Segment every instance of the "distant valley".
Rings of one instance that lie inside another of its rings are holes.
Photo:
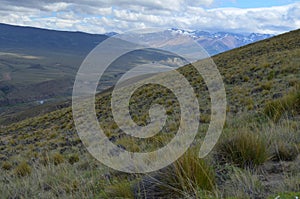
[[[109,37],[117,33],[99,34],[91,34],[80,32],[73,32],[49,30],[29,27],[14,26],[0,23],[0,109],[3,114],[18,112],[26,108],[50,102],[64,100],[71,96],[74,81],[76,73],[80,65],[89,52],[100,43]],[[211,56],[225,51],[264,39],[271,37],[273,35],[251,34],[247,35],[243,34],[225,33],[212,33],[201,31],[189,31],[177,29],[170,29],[165,31],[165,34],[180,34],[187,35],[199,43]],[[109,72],[104,80],[102,90],[106,89],[114,85],[112,77],[120,76],[127,69],[123,68],[128,64],[129,60],[123,60],[117,63],[117,70]],[[153,54],[138,52],[136,57],[141,56],[145,59],[153,59]],[[166,60],[166,56],[160,56],[156,55],[156,61]]]

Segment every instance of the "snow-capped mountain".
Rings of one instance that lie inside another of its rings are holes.
[[[139,38],[139,40],[143,40],[145,43],[149,43],[154,44],[160,43],[166,38],[171,38],[171,35],[181,34],[193,38],[199,44],[207,51],[209,55],[215,55],[232,49],[252,43],[265,39],[266,39],[271,37],[275,35],[268,34],[252,33],[245,34],[241,33],[219,32],[211,32],[196,30],[193,31],[180,29],[176,28],[172,28],[162,32],[156,33],[150,33],[143,36],[146,38]],[[132,35],[132,39],[127,35],[128,39],[134,42],[136,39],[136,35]],[[113,36],[119,34],[114,32],[105,34],[108,36]],[[171,42],[168,42],[161,45],[173,46]],[[178,40],[173,44],[178,46]]]
[[[259,41],[265,39],[266,39],[271,37],[275,35],[267,34],[254,33],[248,34],[244,34],[225,32],[220,32],[212,33],[204,31],[194,30],[196,31],[191,31],[174,28],[167,30],[169,31],[173,34],[181,34],[186,35],[191,37],[195,40],[211,55],[219,54],[220,53],[242,46]]]

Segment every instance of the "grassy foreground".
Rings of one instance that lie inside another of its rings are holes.
[[[9,146],[10,158],[4,155],[1,156],[1,197],[6,198],[112,198],[238,198],[264,198],[284,194],[292,196],[299,196],[300,180],[299,156],[300,144],[300,124],[293,120],[285,118],[276,123],[263,116],[243,113],[238,119],[228,118],[222,137],[212,153],[204,159],[199,159],[197,155],[197,147],[191,149],[175,163],[157,172],[141,175],[130,175],[112,170],[100,164],[88,154],[80,143],[76,141],[76,133],[73,138],[66,136],[69,141],[64,141],[62,136],[50,134],[44,138],[45,142],[37,142],[25,144],[21,141],[16,141],[13,146]],[[131,144],[126,140],[120,139],[118,142]],[[29,142],[30,135],[23,142]],[[203,128],[201,133],[206,133]],[[1,151],[5,151],[2,145]]]

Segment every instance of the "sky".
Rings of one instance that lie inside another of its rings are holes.
[[[0,0],[0,23],[36,27],[59,30],[78,31],[101,34],[99,33],[116,32],[121,33],[135,29],[139,29],[151,27],[156,27],[165,29],[172,28],[177,28],[189,30],[200,30],[214,32],[223,31],[241,33],[255,33],[278,34],[293,30],[300,28],[300,1],[290,0],[268,0],[264,1],[254,0],[65,0],[61,1],[55,0],[22,0],[18,1],[6,0]]]

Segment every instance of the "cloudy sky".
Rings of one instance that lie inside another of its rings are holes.
[[[109,0],[65,0],[61,1],[55,0],[0,0],[0,23],[30,26],[61,30],[81,31],[93,33],[120,32],[119,33],[133,29],[138,29],[148,27],[177,28],[192,30],[220,31],[241,32],[247,33],[252,32],[277,34],[300,28],[300,1],[290,0],[268,0],[264,1],[252,0]]]

